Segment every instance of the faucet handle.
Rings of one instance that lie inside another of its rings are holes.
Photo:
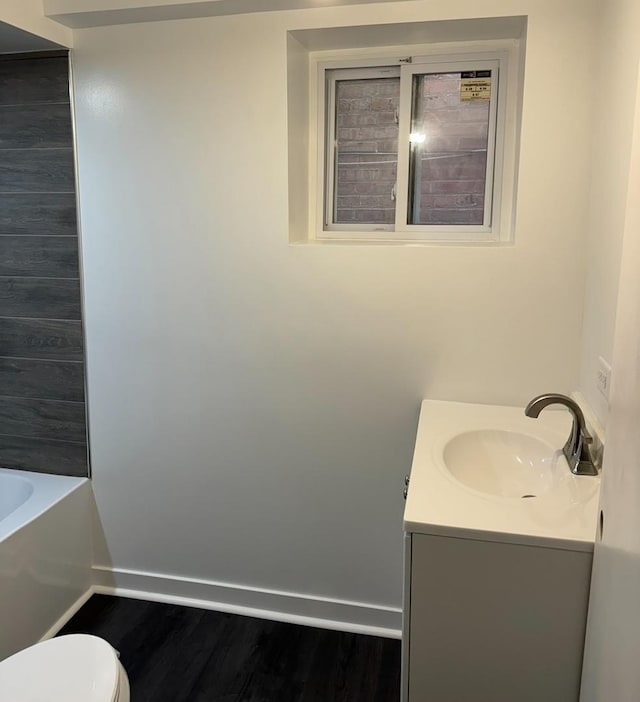
[[[593,438],[592,436],[585,427],[580,432],[580,436],[584,444],[592,444],[593,442]]]
[[[564,406],[571,412],[573,420],[571,432],[563,448],[563,452],[569,465],[570,470],[576,475],[598,475],[597,469],[593,462],[591,453],[587,446],[593,443],[593,438],[587,429],[583,412],[577,403],[568,396],[553,393],[549,393],[536,397],[528,403],[525,409],[526,416],[537,418],[542,410],[550,404],[559,404]]]

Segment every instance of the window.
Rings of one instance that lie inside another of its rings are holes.
[[[491,53],[443,55],[345,63],[320,63],[321,94],[319,120],[321,127],[321,192],[318,205],[321,221],[317,238],[338,239],[426,240],[488,242],[508,239],[508,227],[500,228],[505,131],[508,51]]]

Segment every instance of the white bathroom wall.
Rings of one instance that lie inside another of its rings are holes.
[[[597,388],[598,357],[602,357],[611,365],[612,359],[620,267],[633,123],[635,91],[640,53],[638,30],[640,26],[640,4],[635,0],[608,0],[602,3],[599,12],[597,62],[593,83],[593,105],[595,112],[593,136],[593,174],[589,212],[584,319],[580,381],[580,389],[602,424],[606,424],[608,409],[607,399]]]
[[[41,37],[59,44],[65,47],[71,47],[73,43],[73,33],[69,28],[61,25],[43,15],[43,9],[42,0],[3,0],[0,4],[0,22],[4,22]]]
[[[398,627],[402,570],[402,476],[409,468],[420,400],[424,397],[523,404],[539,391],[571,391],[577,384],[576,358],[580,342],[589,177],[594,3],[577,0],[424,0],[409,2],[119,26],[76,31],[74,54],[93,482],[107,549],[99,560],[104,583],[113,565],[117,584],[225,599],[223,584],[244,586],[234,596],[242,605],[264,590],[298,594],[310,613],[323,617],[323,600],[358,601],[366,606],[330,616]],[[289,245],[287,189],[287,29],[529,14],[517,223],[514,246],[488,247]]]
[[[582,702],[634,702],[640,698],[640,670],[638,666],[638,652],[640,648],[640,610],[638,603],[640,588],[640,474],[639,467],[640,445],[640,369],[638,364],[640,347],[640,205],[638,198],[640,187],[640,81],[636,80],[633,138],[630,150],[630,168],[624,214],[624,230],[621,271],[613,358],[614,364],[610,417],[604,463],[600,507],[602,511],[602,537],[595,550],[593,574],[581,697]],[[640,31],[637,15],[629,17],[637,36]]]

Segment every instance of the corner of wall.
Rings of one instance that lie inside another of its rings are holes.
[[[608,402],[597,388],[598,366],[600,356],[611,365],[612,360],[620,270],[622,255],[622,240],[633,128],[634,96],[628,86],[637,84],[639,50],[634,22],[630,20],[638,11],[635,4],[629,0],[616,0],[601,6],[597,33],[596,60],[597,74],[594,81],[604,89],[594,96],[594,117],[592,149],[592,176],[590,206],[586,239],[586,271],[583,323],[580,365],[580,391],[602,426],[607,426]]]
[[[64,47],[73,48],[73,30],[54,21],[44,16],[42,0],[3,0],[1,20],[18,28],[40,37],[59,44]]]

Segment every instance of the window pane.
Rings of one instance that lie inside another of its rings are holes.
[[[488,134],[490,113],[491,71],[464,72],[414,75],[409,206],[408,223],[428,225],[482,225],[484,221],[485,192],[487,165]]]
[[[395,220],[395,200],[393,192],[397,176],[398,131],[397,114],[400,90],[400,77],[391,77],[336,81],[336,156],[335,163],[334,222],[346,224],[393,224]]]

